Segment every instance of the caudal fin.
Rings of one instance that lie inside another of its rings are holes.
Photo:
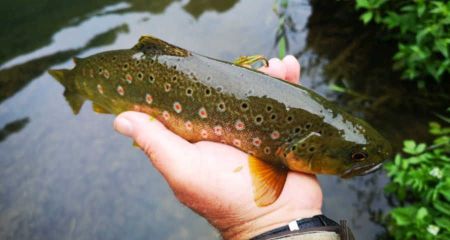
[[[80,96],[75,88],[74,80],[68,76],[70,71],[71,70],[64,69],[60,69],[58,70],[48,70],[48,73],[65,87],[64,95],[66,100],[69,104],[72,110],[75,115],[78,114],[85,100],[84,97]]]
[[[68,78],[67,76],[70,70],[64,69],[59,69],[55,70],[51,69],[52,70],[48,70],[48,73],[59,82],[64,86],[67,88],[68,82]]]

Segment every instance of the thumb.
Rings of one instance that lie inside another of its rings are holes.
[[[178,178],[183,170],[179,167],[184,165],[179,161],[185,161],[187,156],[192,156],[191,152],[195,149],[192,144],[191,144],[184,139],[168,130],[162,123],[144,113],[136,112],[124,112],[117,117],[114,122],[114,128],[120,133],[133,139],[147,155],[153,164],[170,183],[176,177]]]

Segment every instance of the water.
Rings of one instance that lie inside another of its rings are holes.
[[[229,61],[241,55],[263,54],[274,57],[278,51],[274,48],[278,19],[272,10],[273,0],[263,0],[255,4],[251,0],[211,1],[192,0],[180,1],[159,0],[155,1],[132,0],[126,1],[105,0],[93,1],[63,1],[49,0],[23,4],[18,1],[0,3],[0,44],[0,149],[0,239],[209,239],[220,238],[215,230],[204,220],[177,202],[166,183],[141,152],[131,146],[131,142],[112,130],[113,116],[95,114],[87,103],[77,116],[73,115],[62,94],[63,88],[46,73],[48,68],[72,67],[71,56],[83,57],[105,50],[130,48],[142,34],[151,34],[174,44],[208,56]],[[330,176],[320,176],[325,196],[323,212],[333,219],[348,219],[358,239],[374,239],[376,233],[380,233],[384,230],[370,220],[370,214],[379,209],[385,209],[387,205],[382,193],[382,188],[387,179],[380,173],[346,181]],[[328,97],[337,98],[327,86],[332,76],[337,76],[329,68],[336,56],[329,56],[325,38],[336,35],[335,28],[311,24],[321,16],[315,5],[311,6],[305,1],[292,1],[288,10],[297,31],[288,33],[290,52],[299,54],[303,67],[302,83]],[[376,110],[367,115],[355,107],[356,113],[372,120],[394,139],[400,139],[411,132],[393,133],[398,125],[380,122]],[[424,130],[414,126],[419,132]]]

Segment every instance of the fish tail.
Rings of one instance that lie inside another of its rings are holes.
[[[54,70],[48,70],[48,73],[58,81],[64,86],[67,88],[68,84],[68,77],[67,77],[70,70],[64,69],[56,69]]]
[[[74,80],[70,77],[69,76],[70,70],[64,69],[59,69],[57,70],[48,70],[48,73],[52,76],[65,87],[64,95],[72,110],[74,114],[78,114],[85,100],[83,97],[78,94],[76,89],[75,88]]]

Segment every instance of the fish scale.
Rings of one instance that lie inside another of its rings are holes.
[[[75,59],[76,65],[73,70],[50,70],[51,74],[65,86],[65,95],[75,114],[79,111],[84,101],[88,99],[92,101],[96,112],[118,114],[125,111],[134,110],[149,114],[161,121],[165,126],[180,136],[192,142],[205,140],[219,142],[231,145],[249,154],[249,165],[254,187],[255,201],[260,207],[274,202],[281,192],[288,170],[309,173],[334,174],[347,177],[364,174],[376,168],[390,155],[391,149],[389,143],[375,130],[369,124],[346,113],[319,95],[304,87],[292,84],[245,67],[213,59],[196,54],[149,36],[143,36],[132,49],[117,50],[100,53],[84,59]]]

